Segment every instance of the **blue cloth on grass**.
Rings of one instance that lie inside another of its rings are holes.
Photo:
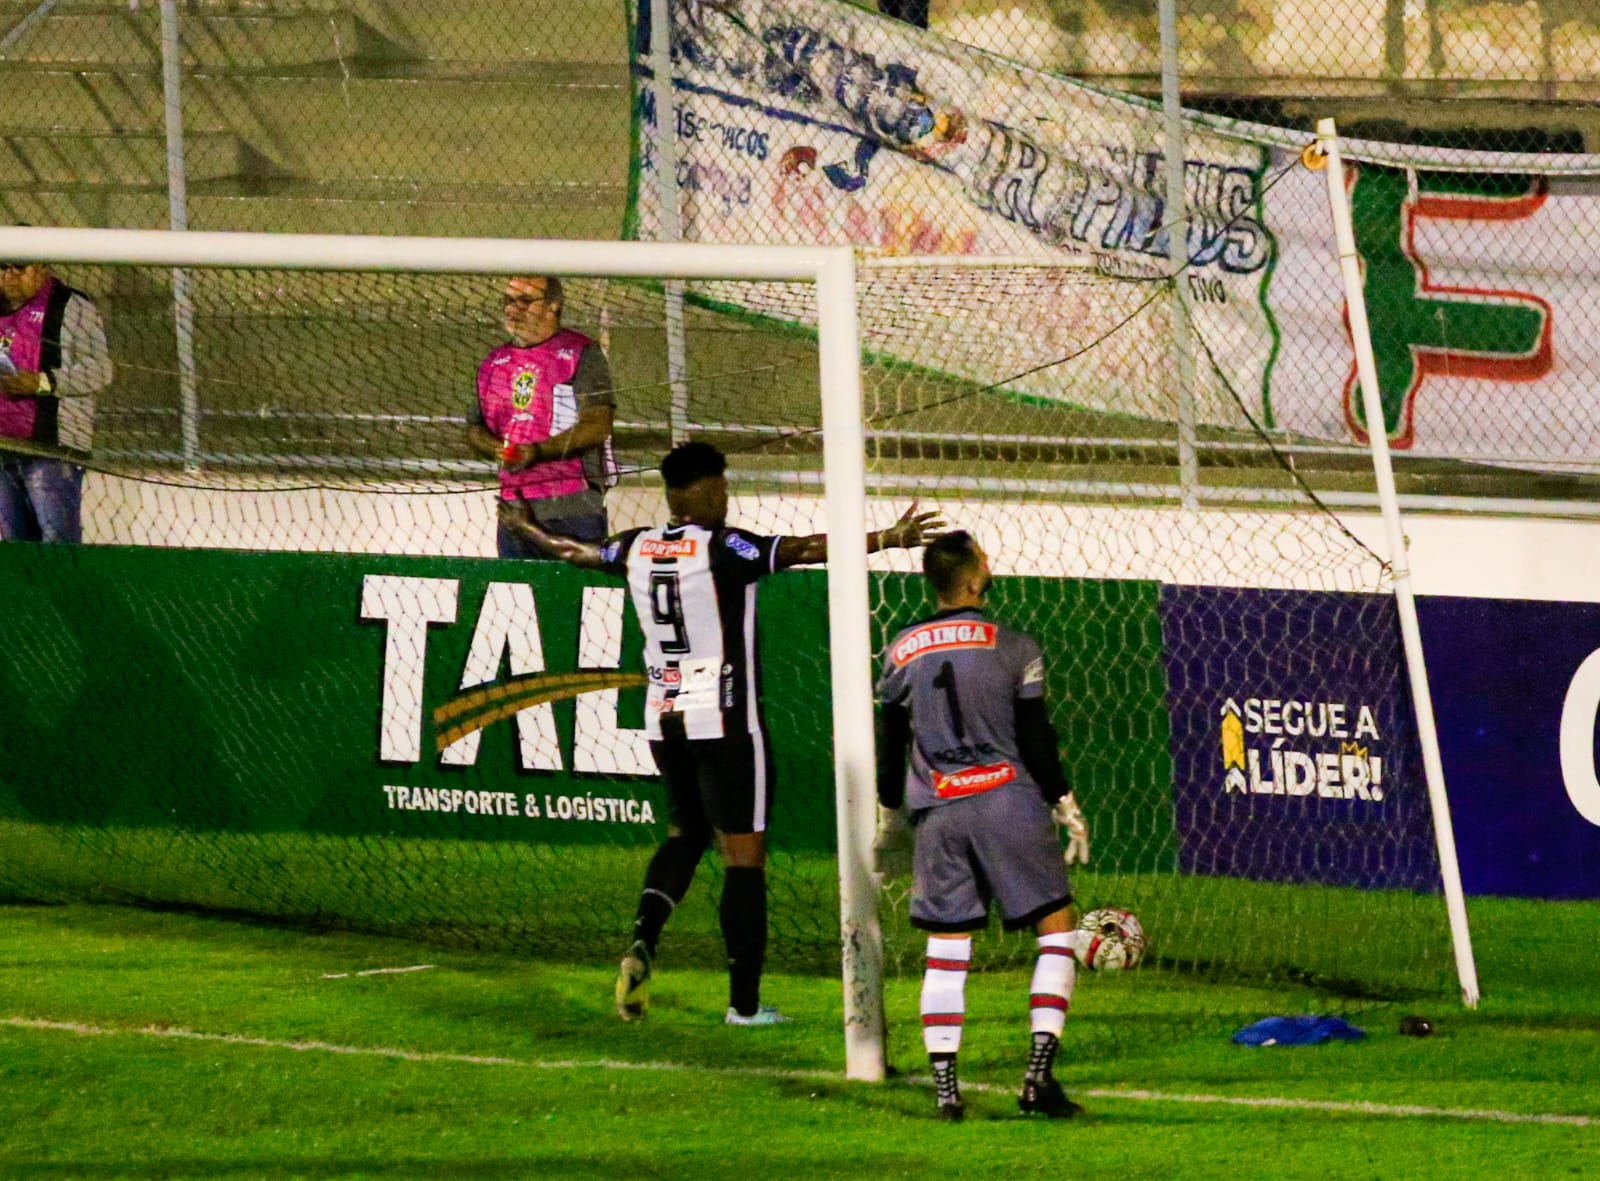
[[[1366,1036],[1365,1031],[1336,1017],[1312,1015],[1265,1018],[1237,1031],[1231,1039],[1235,1044],[1260,1046],[1273,1045],[1306,1045],[1322,1043],[1331,1039],[1346,1040],[1360,1040]]]

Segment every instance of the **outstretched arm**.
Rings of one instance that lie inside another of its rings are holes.
[[[501,501],[498,508],[500,520],[513,531],[527,538],[547,556],[583,569],[598,569],[603,565],[599,546],[547,532],[529,517],[517,503]]]
[[[915,501],[894,524],[885,529],[868,533],[866,541],[868,554],[895,548],[914,548],[934,539],[947,524],[937,511],[918,513]],[[785,537],[779,540],[775,565],[780,569],[797,565],[826,563],[828,556],[828,535],[814,534],[802,537]]]

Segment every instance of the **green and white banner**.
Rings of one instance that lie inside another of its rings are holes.
[[[642,638],[622,584],[555,563],[385,556],[18,544],[0,547],[0,586],[13,645],[0,673],[0,888],[6,883],[6,825],[525,842],[550,845],[653,845],[668,821],[665,796],[643,732]],[[1128,865],[1151,865],[1170,844],[1170,792],[1156,583],[1008,577],[996,591],[997,615],[1025,622],[1051,652],[1091,651],[1102,627],[1128,638],[1111,663],[1062,660],[1051,668],[1050,691],[1083,788],[1138,814],[1151,843],[1122,853]],[[774,848],[827,854],[836,846],[825,573],[809,569],[763,581],[760,602],[765,721],[779,768],[772,826]],[[889,596],[903,607],[875,624],[874,651],[901,625],[928,609],[919,580]],[[1110,715],[1138,736],[1109,741],[1101,730]]]
[[[673,0],[669,118],[658,112],[647,4],[634,4],[637,168],[632,230],[643,239],[661,235],[663,189],[657,163],[670,150],[683,237],[694,241],[857,245],[877,255],[1032,260],[1050,271],[964,271],[965,295],[923,269],[864,279],[862,309],[867,346],[880,356],[1023,394],[1144,418],[1172,418],[1170,295],[1158,282],[1168,272],[1163,121],[1159,107],[1000,59],[837,0]],[[1397,447],[1478,458],[1546,462],[1593,455],[1599,432],[1594,336],[1600,325],[1600,266],[1587,246],[1600,226],[1600,197],[1578,182],[1503,173],[1503,157],[1414,147],[1384,158],[1351,144],[1351,187],[1389,437]],[[1324,175],[1300,164],[1299,148],[1311,136],[1197,117],[1184,121],[1188,264],[1180,281],[1196,329],[1198,411],[1205,422],[1242,428],[1247,414],[1262,425],[1326,441],[1365,440]],[[747,286],[705,289],[706,296],[804,322],[808,315]]]

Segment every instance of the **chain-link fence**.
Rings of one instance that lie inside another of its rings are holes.
[[[265,3],[45,0],[0,5],[0,67],[9,97],[0,179],[7,218],[38,224],[163,228],[169,224],[169,186],[187,187],[187,223],[192,229],[615,238],[621,230],[629,163],[627,18],[621,0],[501,0],[479,5],[447,5],[409,0],[300,0]]]
[[[1411,490],[1584,497],[1600,434],[1586,343],[1600,326],[1600,288],[1584,254],[1597,213],[1587,188],[1600,160],[1600,14],[1578,0],[891,0],[873,6],[814,0],[520,0],[454,6],[415,0],[41,0],[0,2],[0,65],[9,99],[0,164],[0,218],[43,225],[569,238],[668,237],[727,242],[852,243],[879,255],[986,255],[1098,272],[1100,287],[1072,280],[1077,316],[1051,280],[959,315],[907,307],[909,321],[875,344],[869,394],[882,429],[951,429],[923,408],[909,366],[943,406],[952,380],[1000,390],[1005,420],[1024,433],[1094,440],[1153,435],[1191,484],[1262,432],[1336,488],[1366,430],[1354,391],[1325,205],[1295,159],[1317,117],[1334,116],[1350,138],[1358,238],[1367,266],[1390,439],[1414,460],[1401,471]],[[622,370],[662,369],[680,388],[693,367],[764,352],[759,305],[717,321],[714,362],[696,362],[671,330],[686,293],[669,286],[647,365],[618,348]],[[979,371],[947,364],[949,335],[994,332],[1012,342]],[[180,357],[140,371],[140,406],[179,406]],[[1107,345],[1105,314],[1127,296],[1141,312]],[[116,356],[152,352],[121,334],[129,319],[108,306]],[[265,416],[295,398],[252,389],[251,406]],[[1147,299],[1125,283],[1169,283],[1177,298]]]
[[[1600,151],[1600,74],[1600,9],[1586,0],[1176,0],[1172,27],[1185,106],[1309,131],[1318,117],[1336,117],[1347,134],[1365,139],[1513,151]],[[1158,0],[1026,0],[1018,4],[981,0],[933,0],[928,26],[943,35],[1048,71],[1159,99],[1161,92],[1161,15]]]
[[[168,29],[157,0],[8,0],[0,6],[0,64],[8,94],[0,188],[9,218],[45,224],[164,227],[168,218],[168,115],[177,114],[192,228],[612,238],[622,231],[630,163],[630,5],[624,0],[499,0],[477,5],[442,5],[414,0],[189,0],[172,4]],[[1172,34],[1184,106],[1302,131],[1330,115],[1355,138],[1525,152],[1600,152],[1600,10],[1586,0],[1174,0]],[[1163,5],[1154,0],[934,0],[921,5],[928,29],[944,37],[1047,72],[1160,99]],[[882,0],[880,7],[918,19],[916,3]],[[678,4],[685,14],[740,4]],[[171,87],[163,88],[164,61],[175,68]]]

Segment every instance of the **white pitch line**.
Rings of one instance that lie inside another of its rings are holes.
[[[136,1036],[350,1056],[365,1056],[407,1061],[514,1067],[543,1070],[613,1070],[698,1073],[726,1076],[830,1082],[846,1082],[837,1072],[771,1069],[758,1067],[717,1067],[671,1062],[636,1062],[606,1059],[532,1060],[375,1046],[351,1046],[312,1040],[279,1040],[236,1034],[207,1033],[175,1027],[110,1028],[75,1022],[11,1016],[0,1019],[0,1025],[13,1028],[72,1033],[81,1036]],[[1316,1111],[1338,1114],[1591,1127],[1600,1125],[1600,1117],[1554,1113],[1527,1113],[1499,1110],[1270,1097],[1249,1097],[1101,1088],[1075,1092],[1088,1097],[1116,1101],[1225,1105],[1261,1109]],[[987,1083],[963,1083],[964,1090],[1010,1094],[1010,1089]],[[929,1081],[913,1076],[903,1079],[911,1084]]]
[[[1586,1127],[1600,1125],[1600,1117],[1551,1113],[1521,1113],[1490,1109],[1470,1109],[1444,1108],[1416,1105],[1381,1104],[1364,1101],[1327,1101],[1292,1099],[1277,1097],[1243,1097],[1197,1094],[1183,1094],[1138,1090],[1095,1089],[1082,1091],[1084,1095],[1099,1098],[1178,1103],[1234,1105],[1255,1108],[1280,1108],[1323,1111],[1348,1114],[1471,1120],[1491,1122],[1550,1124]]]
[[[337,979],[372,976],[388,974],[397,974],[417,972],[434,968],[434,964],[425,964],[412,966],[372,969],[352,972],[322,974],[321,979]]]

